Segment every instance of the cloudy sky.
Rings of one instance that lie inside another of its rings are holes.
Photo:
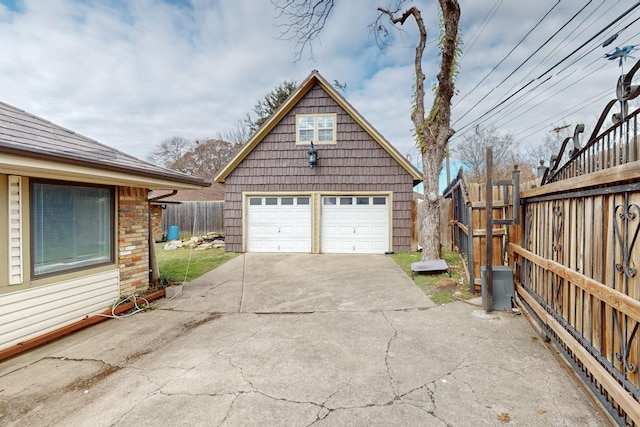
[[[390,32],[388,48],[381,52],[367,26],[377,18],[372,0],[338,0],[324,31],[314,46],[312,59],[307,52],[295,63],[295,43],[278,38],[281,29],[272,3],[266,0],[0,0],[0,100],[143,159],[147,157],[154,146],[168,137],[205,138],[229,130],[251,110],[256,101],[285,79],[300,82],[315,68],[330,82],[336,80],[347,85],[344,95],[399,151],[417,161],[412,139],[410,115],[416,33],[414,23],[407,23],[403,32]],[[619,69],[617,62],[602,58],[617,46],[640,44],[640,6],[621,17],[635,2],[607,0],[541,0],[535,1],[461,0],[463,52],[453,112],[454,129],[458,131],[451,144],[462,144],[464,133],[491,126],[512,134],[522,149],[539,144],[552,128],[562,125],[596,121],[605,103],[614,96]],[[438,4],[432,0],[408,1],[422,10],[430,35],[424,66],[429,81],[437,74]],[[605,49],[600,44],[618,31],[619,37]],[[380,0],[379,5],[388,6],[389,0]],[[633,59],[624,64],[629,70]]]

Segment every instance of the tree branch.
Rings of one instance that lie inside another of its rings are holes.
[[[271,0],[276,10],[276,19],[284,19],[286,23],[277,25],[282,30],[279,38],[286,40],[296,40],[295,57],[295,61],[300,60],[304,51],[308,48],[310,53],[310,57],[313,57],[313,41],[319,38],[320,33],[324,27],[334,7],[334,0]]]
[[[422,150],[426,143],[421,130],[424,126],[425,117],[424,98],[425,94],[424,89],[424,83],[425,77],[422,67],[422,61],[427,39],[427,31],[421,16],[420,12],[416,7],[412,7],[403,12],[400,16],[396,17],[392,11],[378,7],[379,12],[388,16],[391,23],[403,25],[409,17],[413,17],[419,29],[419,42],[415,50],[415,57],[414,61],[415,69],[415,88],[413,109],[411,116],[412,121],[416,129],[417,142]]]

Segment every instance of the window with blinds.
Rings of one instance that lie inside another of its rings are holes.
[[[33,181],[31,189],[31,223],[32,269],[34,277],[81,269],[113,262],[114,232],[114,190],[110,187],[79,185],[57,182]]]

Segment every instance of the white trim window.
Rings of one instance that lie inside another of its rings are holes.
[[[73,185],[68,183],[33,180],[31,187],[31,229],[32,273],[34,278],[114,263],[114,191],[112,187],[84,185]]]
[[[320,114],[314,115],[302,114],[296,116],[296,144],[310,144],[312,140],[316,144],[336,144],[336,114]]]

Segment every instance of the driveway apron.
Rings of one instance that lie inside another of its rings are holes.
[[[531,426],[568,425],[600,426],[609,424],[551,352],[549,346],[539,341],[523,317],[501,312],[488,315],[471,303],[458,302],[436,307],[388,256],[371,255],[244,254],[186,285],[181,296],[155,304],[155,309],[125,319],[106,321],[0,364],[0,425],[15,426],[249,426],[393,426]]]

